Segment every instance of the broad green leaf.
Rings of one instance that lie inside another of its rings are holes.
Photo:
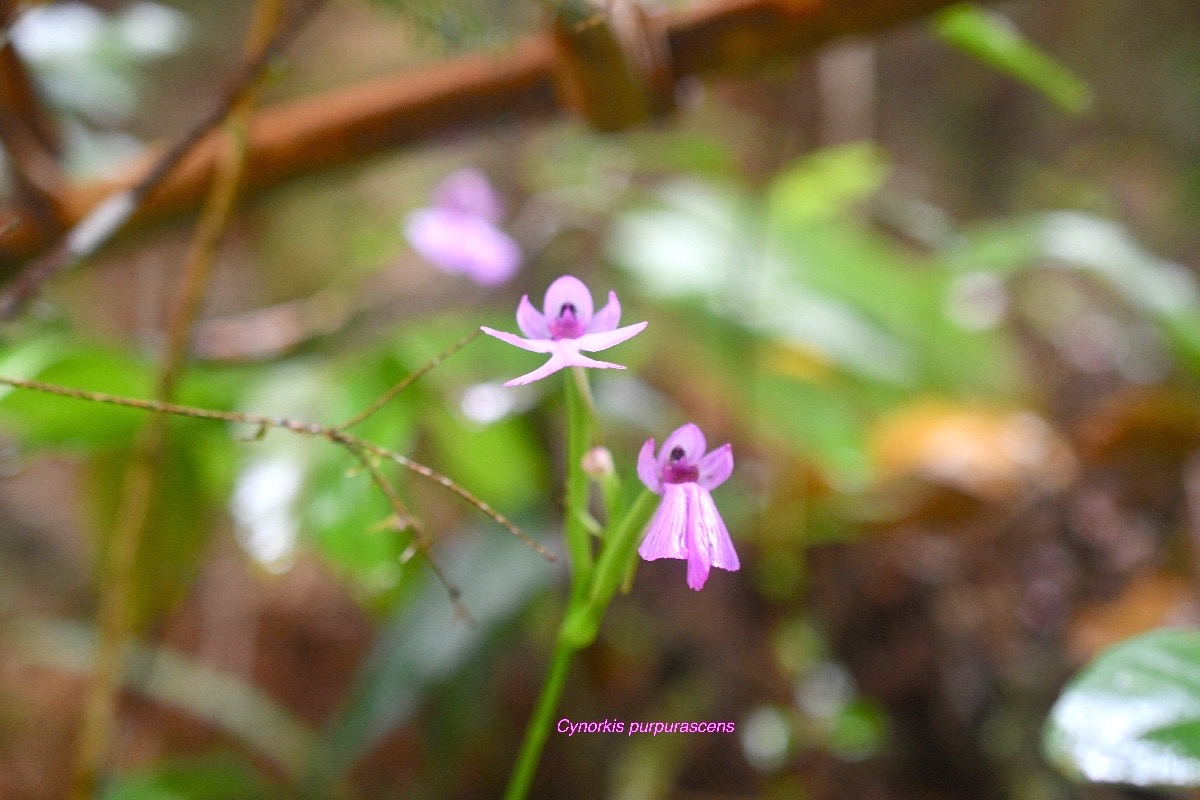
[[[661,188],[656,205],[631,211],[623,215],[612,228],[608,246],[612,259],[636,277],[649,294],[667,298],[716,295],[726,291],[744,279],[747,269],[757,263],[761,256],[761,226],[755,201],[732,186],[693,179],[675,180]]]
[[[331,442],[276,431],[245,449],[246,458],[237,481],[232,508],[243,544],[250,553],[270,569],[288,560],[299,542],[314,547],[342,578],[359,601],[377,610],[387,608],[400,590],[403,570],[399,559],[411,537],[389,525],[393,510],[362,464],[344,448]],[[247,406],[291,417],[337,424],[354,416],[403,376],[404,372],[388,355],[374,352],[331,365],[297,361],[265,378],[247,392]],[[408,399],[401,396],[353,429],[353,433],[401,452],[406,451],[413,429]],[[394,465],[380,464],[381,471],[394,479],[398,473]]]
[[[943,10],[935,19],[935,30],[942,39],[970,53],[985,62],[1038,90],[1064,110],[1078,114],[1087,109],[1092,101],[1092,93],[1089,87],[1062,65],[1044,53],[1019,33],[1009,20],[998,13],[969,3],[962,3]]]
[[[881,186],[888,176],[889,166],[883,152],[872,143],[863,142],[824,149],[802,159],[785,170],[776,178],[769,191],[768,205],[770,218],[774,224],[789,225],[812,222],[837,215],[847,210],[851,204],[867,198]]]
[[[768,326],[763,330],[816,348],[840,366],[865,379],[954,394],[1012,394],[1018,382],[1013,349],[999,330],[967,328],[952,315],[952,291],[957,274],[940,260],[917,260],[892,242],[845,218],[779,228],[775,233],[781,273],[761,297],[762,312],[745,315]]]
[[[535,444],[536,438],[528,420],[516,417],[485,425],[473,423],[456,414],[441,409],[431,410],[428,425],[437,452],[436,467],[472,492],[504,513],[511,513],[546,496],[549,486],[549,468],[543,453]]]
[[[1079,212],[1059,211],[1007,220],[968,231],[960,246],[944,254],[948,264],[959,271],[985,269],[1003,277],[1048,267],[1087,275],[1103,283],[1132,307],[1153,321],[1177,358],[1192,371],[1200,371],[1200,285],[1184,265],[1157,256],[1137,242],[1128,231],[1115,222]]]
[[[870,476],[870,467],[865,447],[865,430],[869,415],[866,409],[842,388],[783,379],[767,376],[756,381],[758,403],[763,423],[772,434],[795,447],[823,469],[842,487],[861,486]]]
[[[1068,775],[1091,781],[1149,786],[1200,787],[1200,631],[1193,629],[1157,630],[1121,643],[1101,653],[1070,682],[1052,709],[1044,732],[1043,747],[1047,758]]]
[[[146,412],[72,398],[59,397],[31,390],[0,387],[0,418],[18,433],[24,446],[31,449],[54,447],[88,450],[118,446],[128,441],[146,418]],[[130,397],[147,397],[152,385],[153,373],[148,364],[114,349],[69,340],[64,337],[34,339],[6,351],[0,358],[0,374],[12,377],[32,379],[68,387]]]
[[[305,541],[313,545],[347,582],[358,600],[375,609],[385,609],[394,597],[406,569],[401,563],[401,555],[412,539],[409,534],[397,531],[389,522],[394,513],[386,498],[359,462],[340,448],[324,442],[314,442],[305,488],[298,498],[300,531]],[[395,471],[392,467],[380,465],[384,472],[392,476]]]

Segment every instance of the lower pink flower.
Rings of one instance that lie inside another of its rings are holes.
[[[690,588],[698,591],[703,587],[713,566],[730,571],[739,570],[740,563],[728,532],[709,492],[725,481],[733,471],[732,445],[726,444],[705,455],[706,439],[698,427],[689,423],[674,431],[667,439],[656,457],[653,439],[647,440],[638,456],[638,476],[648,488],[664,497],[650,524],[647,534],[638,551],[643,559],[675,558],[688,560],[687,581]]]

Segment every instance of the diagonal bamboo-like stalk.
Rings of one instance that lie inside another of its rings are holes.
[[[353,162],[401,145],[417,143],[450,130],[514,121],[547,118],[565,112],[555,89],[555,56],[551,33],[525,38],[500,55],[471,55],[259,110],[250,124],[246,185],[251,189],[268,187],[289,178]],[[743,73],[807,53],[840,36],[869,33],[924,16],[954,0],[736,0],[705,5],[650,20],[669,45],[669,68],[674,78]],[[217,164],[219,136],[205,136],[146,196],[132,222],[142,224],[196,208]],[[54,235],[34,225],[29,209],[11,203],[0,207],[0,263],[7,262],[10,274],[16,264],[47,249]],[[137,185],[152,167],[156,152],[130,163],[114,180],[71,186],[60,197],[65,224],[76,224],[103,200]]]

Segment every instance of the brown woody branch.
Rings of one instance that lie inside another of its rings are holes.
[[[551,33],[525,39],[500,56],[473,55],[265,109],[255,115],[249,131],[250,148],[246,179],[249,189],[267,187],[291,177],[358,160],[399,145],[416,142],[447,131],[511,120],[546,117],[564,111],[555,88],[555,47]],[[928,14],[953,0],[733,0],[650,19],[649,24],[668,45],[669,68],[674,78],[743,72],[808,52],[837,37],[871,32]],[[144,223],[196,208],[210,180],[217,159],[219,136],[205,136],[145,197],[132,221]],[[61,195],[64,223],[74,224],[105,199],[143,183],[160,155],[154,152],[128,165],[117,179],[71,187]],[[28,208],[12,204],[0,207],[0,261],[12,266],[50,246],[54,237],[35,224]]]

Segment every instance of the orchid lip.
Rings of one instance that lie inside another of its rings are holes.
[[[699,478],[699,472],[698,468],[694,466],[671,463],[662,471],[662,480],[664,483],[681,484],[679,483],[697,482]]]

